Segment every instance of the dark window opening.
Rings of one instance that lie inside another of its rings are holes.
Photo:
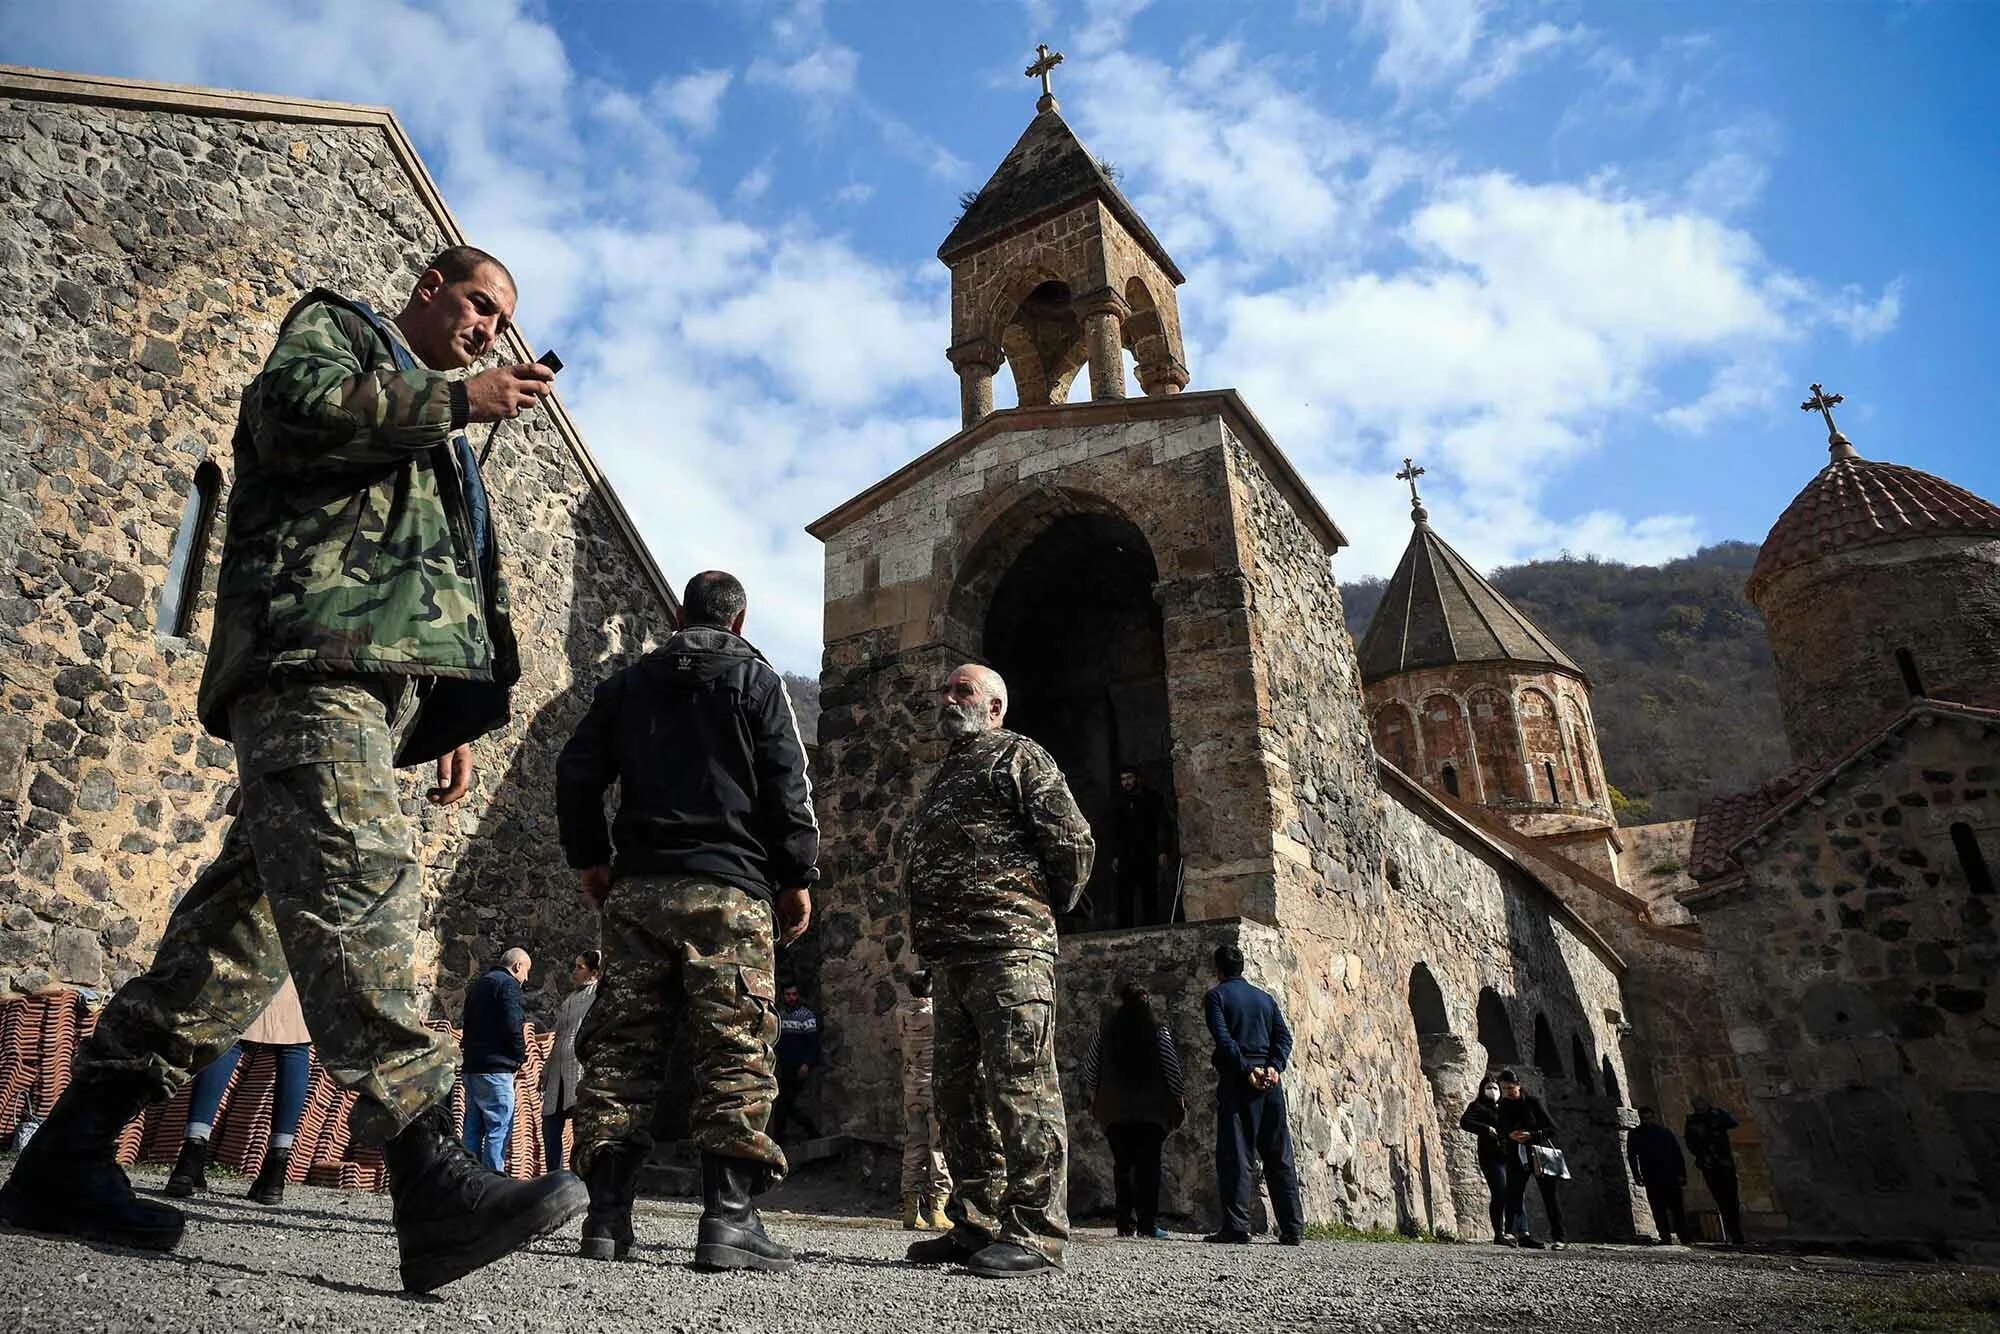
[[[1914,698],[1923,697],[1927,694],[1912,653],[1906,648],[1900,648],[1895,651],[1895,656],[1907,693]]]
[[[1970,892],[1976,895],[1992,895],[1995,891],[1995,881],[1982,849],[1970,825],[1958,821],[1950,826],[1950,836]]]
[[[1585,1092],[1595,1092],[1591,1074],[1591,1064],[1588,1059],[1587,1050],[1580,1036],[1572,1034],[1572,1067],[1577,1082]]]
[[[1552,762],[1545,760],[1544,765],[1551,802],[1559,802],[1561,799],[1554,768]]]
[[[1545,1015],[1537,1013],[1535,1027],[1535,1066],[1546,1076],[1559,1079],[1564,1073],[1561,1063],[1557,1043]]]
[[[1461,795],[1458,777],[1454,766],[1447,764],[1441,768],[1441,780],[1447,792],[1455,798]]]
[[[211,461],[204,461],[196,470],[170,551],[168,567],[156,616],[156,632],[175,637],[185,637],[191,632],[202,581],[207,543],[222,483],[221,469]]]
[[[1476,1011],[1477,1039],[1487,1051],[1489,1063],[1497,1065],[1520,1062],[1520,1055],[1504,1001],[1492,988],[1484,988],[1480,993]]]
[[[1608,1055],[1601,1059],[1601,1075],[1604,1093],[1615,1103],[1623,1102],[1618,1081]]]
[[[1408,997],[1416,1031],[1419,1036],[1449,1033],[1450,1029],[1447,1011],[1440,987],[1426,965],[1419,962],[1413,969],[1409,980]]]

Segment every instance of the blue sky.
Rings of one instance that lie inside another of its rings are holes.
[[[473,239],[506,256],[522,279],[522,327],[566,356],[563,394],[671,578],[720,564],[750,581],[753,635],[787,668],[812,671],[818,656],[819,552],[802,525],[956,429],[956,382],[946,362],[946,273],[933,257],[965,190],[977,189],[1033,114],[1034,85],[1019,73],[1041,40],[1067,53],[1055,83],[1066,118],[1121,182],[1189,277],[1180,294],[1194,388],[1238,386],[1350,536],[1342,577],[1388,572],[1408,534],[1397,461],[1419,455],[1435,524],[1481,565],[1570,550],[1650,563],[1726,537],[1758,538],[1823,459],[1823,431],[1796,407],[1814,379],[1848,396],[1841,423],[1863,453],[1928,469],[1990,497],[2000,495],[2000,454],[1986,442],[2000,277],[2000,84],[1986,62],[2000,46],[2000,4],[1608,4],[1352,0],[1228,4],[1133,0],[539,2],[71,0],[0,0],[0,53],[15,63],[385,104],[396,109]]]

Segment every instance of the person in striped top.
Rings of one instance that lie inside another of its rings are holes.
[[[1103,1127],[1113,1155],[1117,1229],[1119,1236],[1158,1240],[1168,1236],[1158,1225],[1162,1149],[1166,1138],[1184,1122],[1186,1113],[1183,1073],[1171,1033],[1154,1012],[1146,989],[1129,985],[1122,991],[1119,1006],[1105,1017],[1084,1061],[1083,1091],[1094,1118]]]

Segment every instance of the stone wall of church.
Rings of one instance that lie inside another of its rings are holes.
[[[1420,964],[1443,992],[1452,1035],[1480,1042],[1475,1014],[1481,990],[1494,991],[1508,1019],[1506,1040],[1484,1043],[1489,1061],[1512,1065],[1549,1104],[1576,1173],[1565,1207],[1573,1234],[1624,1237],[1633,1233],[1633,1197],[1619,1156],[1620,1092],[1630,1085],[1616,1032],[1624,1009],[1618,960],[1521,868],[1416,788],[1385,794],[1368,734],[1353,647],[1345,631],[1331,562],[1249,454],[1237,445],[1230,452],[1232,488],[1251,591],[1262,749],[1274,798],[1273,861],[1285,963],[1276,969],[1300,1046],[1292,1115],[1311,1217],[1339,1217],[1362,1226],[1423,1225],[1481,1236],[1486,1220],[1457,1218],[1448,1176],[1460,1132],[1433,1092],[1409,1002],[1412,978]],[[1557,1034],[1561,1069],[1578,1044],[1617,1087],[1544,1076],[1534,1063],[1538,1017]]]
[[[1993,1254],[2000,1236],[1991,1202],[2000,1196],[2000,1124],[1994,1115],[2000,1065],[2000,948],[1993,883],[2000,868],[2000,731],[1990,723],[1920,718],[1871,751],[1737,854],[1746,869],[1735,885],[1703,894],[1693,903],[1715,965],[1722,1014],[1760,1120],[1779,1205],[1799,1238],[1916,1241],[1945,1252],[1970,1244]]]
[[[147,964],[172,903],[218,846],[234,778],[231,749],[204,736],[192,710],[209,628],[222,522],[210,529],[192,634],[172,638],[156,622],[169,554],[196,468],[213,460],[227,479],[236,400],[273,342],[281,316],[306,288],[325,284],[394,311],[424,260],[447,241],[380,129],[249,119],[0,97],[0,322],[16,352],[0,366],[0,668],[8,706],[0,722],[0,993],[57,984],[114,988]],[[417,963],[454,1018],[459,983],[505,946],[523,943],[542,961],[529,985],[550,1006],[567,986],[562,960],[595,936],[556,847],[550,782],[554,753],[586,703],[592,682],[664,624],[664,606],[557,430],[532,418],[507,425],[486,469],[508,562],[524,664],[513,726],[476,746],[476,785],[464,802],[443,811],[420,801],[422,775],[409,778],[404,805],[420,823],[428,911]]]

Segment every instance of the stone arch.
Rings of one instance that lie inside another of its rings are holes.
[[[1420,1038],[1435,1034],[1449,1034],[1451,1029],[1447,1007],[1440,987],[1427,965],[1419,961],[1412,969],[1408,986],[1408,1000],[1416,1033]]]
[[[1576,788],[1562,736],[1561,722],[1554,699],[1544,690],[1530,685],[1520,690],[1517,696],[1523,745],[1535,786],[1534,799],[1546,803],[1576,802]]]
[[[1432,787],[1445,787],[1444,770],[1448,766],[1454,771],[1462,790],[1474,786],[1467,780],[1472,768],[1469,762],[1471,750],[1470,739],[1463,710],[1458,700],[1448,693],[1438,692],[1425,697],[1420,705],[1419,732],[1421,749]],[[1471,794],[1476,798],[1476,788]]]
[[[1486,1049],[1490,1063],[1497,1066],[1520,1062],[1521,1058],[1510,1015],[1504,1000],[1494,988],[1486,987],[1479,992],[1476,1010],[1477,1039]]]
[[[1586,1093],[1594,1093],[1595,1089],[1592,1079],[1592,1068],[1587,1049],[1581,1036],[1572,1033],[1572,1072],[1577,1082]]]
[[[1152,291],[1144,279],[1135,275],[1126,282],[1123,294],[1129,310],[1123,324],[1123,341],[1138,367],[1147,369],[1141,376],[1142,383],[1151,378],[1154,371],[1174,365],[1175,355],[1162,313]]]
[[[1481,686],[1469,692],[1467,698],[1471,732],[1476,746],[1481,783],[1486,802],[1528,799],[1517,723],[1512,705],[1506,693],[1497,687]]]
[[[1551,1026],[1545,1014],[1537,1012],[1534,1031],[1534,1064],[1543,1075],[1552,1079],[1561,1077],[1564,1073],[1558,1046]]]
[[[962,554],[950,576],[941,637],[957,651],[975,656],[981,653],[984,623],[997,585],[1023,552],[1059,520],[1068,515],[1095,514],[1117,519],[1138,527],[1137,521],[1121,506],[1105,496],[1074,486],[1059,487],[1035,482],[1023,482],[1000,491],[959,525],[957,548]],[[1152,550],[1151,535],[1141,533]]]
[[[1376,710],[1371,729],[1378,754],[1406,774],[1414,776],[1420,773],[1420,759],[1415,721],[1408,707],[1400,701],[1390,700]]]
[[[1580,804],[1592,805],[1601,804],[1605,799],[1598,757],[1599,753],[1586,711],[1575,695],[1565,693],[1562,697],[1561,704],[1566,739],[1572,756]]]
[[[1087,359],[1083,323],[1071,307],[1077,290],[1071,279],[1044,265],[1029,265],[1010,281],[989,309],[978,333],[998,345],[1014,378],[1019,406],[1042,406],[1064,402],[1076,373]]]

